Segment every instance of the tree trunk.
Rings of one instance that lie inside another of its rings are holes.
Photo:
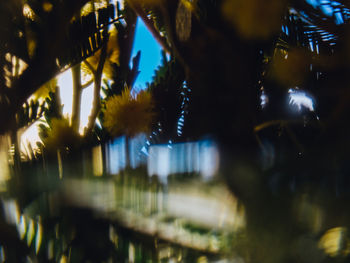
[[[73,86],[73,95],[72,110],[71,125],[76,132],[79,132],[80,122],[81,99],[82,95],[81,74],[81,64],[79,63],[72,68]]]

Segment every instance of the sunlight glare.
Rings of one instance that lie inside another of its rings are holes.
[[[73,83],[72,74],[71,70],[67,70],[58,76],[58,85],[60,88],[60,93],[61,99],[63,106],[63,116],[70,118],[72,113],[73,95]],[[92,85],[84,89],[83,90],[81,103],[80,116],[80,123],[79,132],[82,134],[84,130],[88,123],[88,119],[91,111],[93,98],[93,85]]]
[[[73,86],[72,72],[71,70],[67,70],[58,76],[58,85],[60,89],[60,93],[61,99],[63,106],[63,115],[67,117],[70,117],[72,112]]]
[[[89,120],[89,116],[91,112],[92,108],[93,98],[93,89],[94,89],[93,85],[90,85],[90,86],[84,89],[82,93],[82,100],[80,112],[80,122],[79,133],[83,135],[84,129],[87,125]]]
[[[28,146],[30,145],[34,152],[38,148],[37,144],[38,142],[42,143],[42,141],[39,135],[39,131],[38,122],[35,122],[24,131],[21,136],[20,150],[21,152],[26,154],[29,157],[31,157],[31,152]]]
[[[314,111],[314,102],[312,97],[307,94],[303,91],[296,89],[289,89],[288,94],[289,92],[289,104],[297,107],[298,111],[301,111],[303,107],[304,107],[311,111]]]

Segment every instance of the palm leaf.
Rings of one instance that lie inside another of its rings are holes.
[[[79,19],[72,22],[69,27],[67,36],[66,46],[58,57],[59,64],[61,68],[70,67],[77,63],[81,62],[92,55],[100,49],[108,38],[108,26],[116,21],[114,15],[115,6],[111,4],[106,7],[98,9],[97,14],[93,12],[83,16]]]
[[[30,100],[29,102],[25,102],[25,103],[21,109],[17,112],[17,118],[16,124],[17,122],[16,128],[19,129],[26,127],[30,125],[40,118],[43,114],[45,105],[45,102],[40,103],[39,101]]]

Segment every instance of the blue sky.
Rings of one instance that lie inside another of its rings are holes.
[[[140,61],[139,70],[141,71],[137,79],[136,78],[135,86],[145,88],[145,82],[151,82],[154,71],[157,68],[161,61],[161,48],[146,27],[141,19],[138,19],[137,24],[134,45],[132,55],[134,57],[140,49],[141,51],[141,57]]]

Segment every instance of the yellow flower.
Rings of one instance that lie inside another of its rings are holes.
[[[114,96],[107,100],[106,105],[104,116],[104,124],[106,128],[111,135],[116,136],[123,134],[132,137],[139,133],[144,132],[149,132],[151,123],[154,116],[153,109],[153,102],[152,97],[150,93],[146,91],[142,91],[136,95],[133,95],[129,89],[125,89],[120,96]]]
[[[79,134],[76,132],[74,130],[69,124],[68,120],[64,119],[59,119],[55,118],[51,120],[51,126],[47,136],[48,137],[43,140],[44,144],[48,150],[53,150],[71,148],[75,148],[77,147],[79,143],[81,138]]]

